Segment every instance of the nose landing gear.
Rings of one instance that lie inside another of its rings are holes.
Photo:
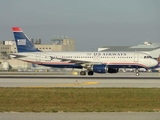
[[[136,76],[137,76],[141,75],[139,74],[139,70],[137,68],[136,70],[135,73],[136,71]]]

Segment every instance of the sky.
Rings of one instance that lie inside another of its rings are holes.
[[[75,40],[75,47],[76,51],[97,51],[97,47],[108,46],[130,46],[137,45],[145,41],[160,43],[160,0],[0,0],[0,41],[5,40],[14,39],[11,29],[14,26],[18,26],[22,28],[25,33],[30,38],[41,38],[42,43],[47,44],[51,44],[51,39],[58,36],[68,37]]]

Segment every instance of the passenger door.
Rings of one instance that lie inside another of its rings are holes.
[[[140,53],[136,52],[134,54],[134,62],[138,62],[139,60],[139,54]]]

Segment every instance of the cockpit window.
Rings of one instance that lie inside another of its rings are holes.
[[[150,56],[144,56],[145,60],[147,58],[153,58]]]

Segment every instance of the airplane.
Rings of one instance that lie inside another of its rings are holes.
[[[153,59],[152,57],[145,53],[134,51],[136,52],[44,52],[39,50],[30,42],[29,38],[25,35],[20,27],[12,27],[12,31],[14,35],[15,41],[17,48],[18,53],[12,53],[11,56],[17,59],[27,62],[31,63],[45,66],[50,67],[64,68],[81,69],[80,74],[80,75],[84,75],[89,74],[87,75],[92,75],[95,73],[115,73],[119,72],[119,68],[135,68],[136,70],[136,76],[139,76],[139,68],[150,68],[155,66],[158,64],[157,60]]]

